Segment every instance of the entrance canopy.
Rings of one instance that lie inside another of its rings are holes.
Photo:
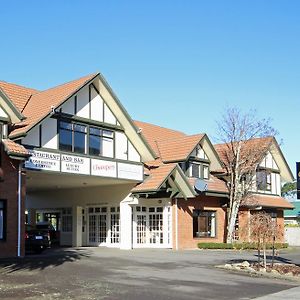
[[[31,192],[47,190],[62,189],[86,188],[90,187],[105,186],[127,184],[136,184],[131,180],[112,178],[99,177],[95,176],[59,173],[53,173],[30,170],[27,170],[26,182],[27,192]]]

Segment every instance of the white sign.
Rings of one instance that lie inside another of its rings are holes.
[[[91,159],[91,175],[102,176],[108,177],[112,177],[116,178],[117,176],[117,169],[116,162],[101,160],[95,159]]]
[[[60,154],[58,154],[46,152],[32,150],[28,150],[31,155],[27,161],[25,163],[25,167],[31,169],[43,170],[52,171],[60,171]]]
[[[90,175],[90,159],[88,158],[81,157],[62,154],[61,157],[61,171],[64,172],[70,173],[81,174]]]
[[[118,163],[118,178],[129,179],[143,181],[143,166],[141,165],[136,165],[124,163]]]

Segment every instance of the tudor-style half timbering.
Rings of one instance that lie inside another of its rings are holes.
[[[82,89],[76,94],[59,107],[55,109],[55,113],[44,119],[42,123],[32,128],[22,140],[22,144],[30,147],[39,148],[47,150],[51,149],[74,153],[100,157],[106,157],[137,162],[141,161],[140,155],[126,135],[123,129],[119,124],[116,118],[100,95],[94,86],[91,84]],[[97,150],[97,144],[99,149]]]
[[[261,162],[258,167],[254,178],[254,191],[261,193],[279,195],[281,195],[281,177],[279,168],[270,151],[268,151],[266,155]]]

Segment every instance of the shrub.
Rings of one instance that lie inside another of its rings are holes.
[[[202,242],[204,243],[198,243],[198,248],[203,249],[227,249],[246,250],[256,250],[257,248],[257,243],[249,242],[236,243],[232,244],[222,243],[206,243]],[[280,249],[289,247],[288,246],[288,244],[286,243],[275,243],[275,249]],[[268,244],[266,244],[266,249],[272,249],[272,244],[270,243]]]

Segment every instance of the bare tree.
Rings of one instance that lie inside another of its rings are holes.
[[[223,143],[215,146],[223,161],[226,174],[226,179],[229,190],[229,202],[227,210],[227,244],[233,241],[235,225],[236,220],[241,203],[245,199],[250,195],[255,183],[254,178],[257,167],[267,153],[276,131],[270,125],[270,119],[258,119],[254,110],[244,114],[238,108],[228,108],[218,123],[218,140]]]
[[[274,253],[275,241],[280,231],[276,222],[270,215],[263,211],[255,212],[251,215],[250,220],[251,239],[257,243],[258,257],[258,262],[260,266],[261,248],[263,251],[263,264],[265,269],[267,267],[266,254],[266,248],[267,244],[271,244],[273,252],[272,253],[272,268],[274,263]]]

